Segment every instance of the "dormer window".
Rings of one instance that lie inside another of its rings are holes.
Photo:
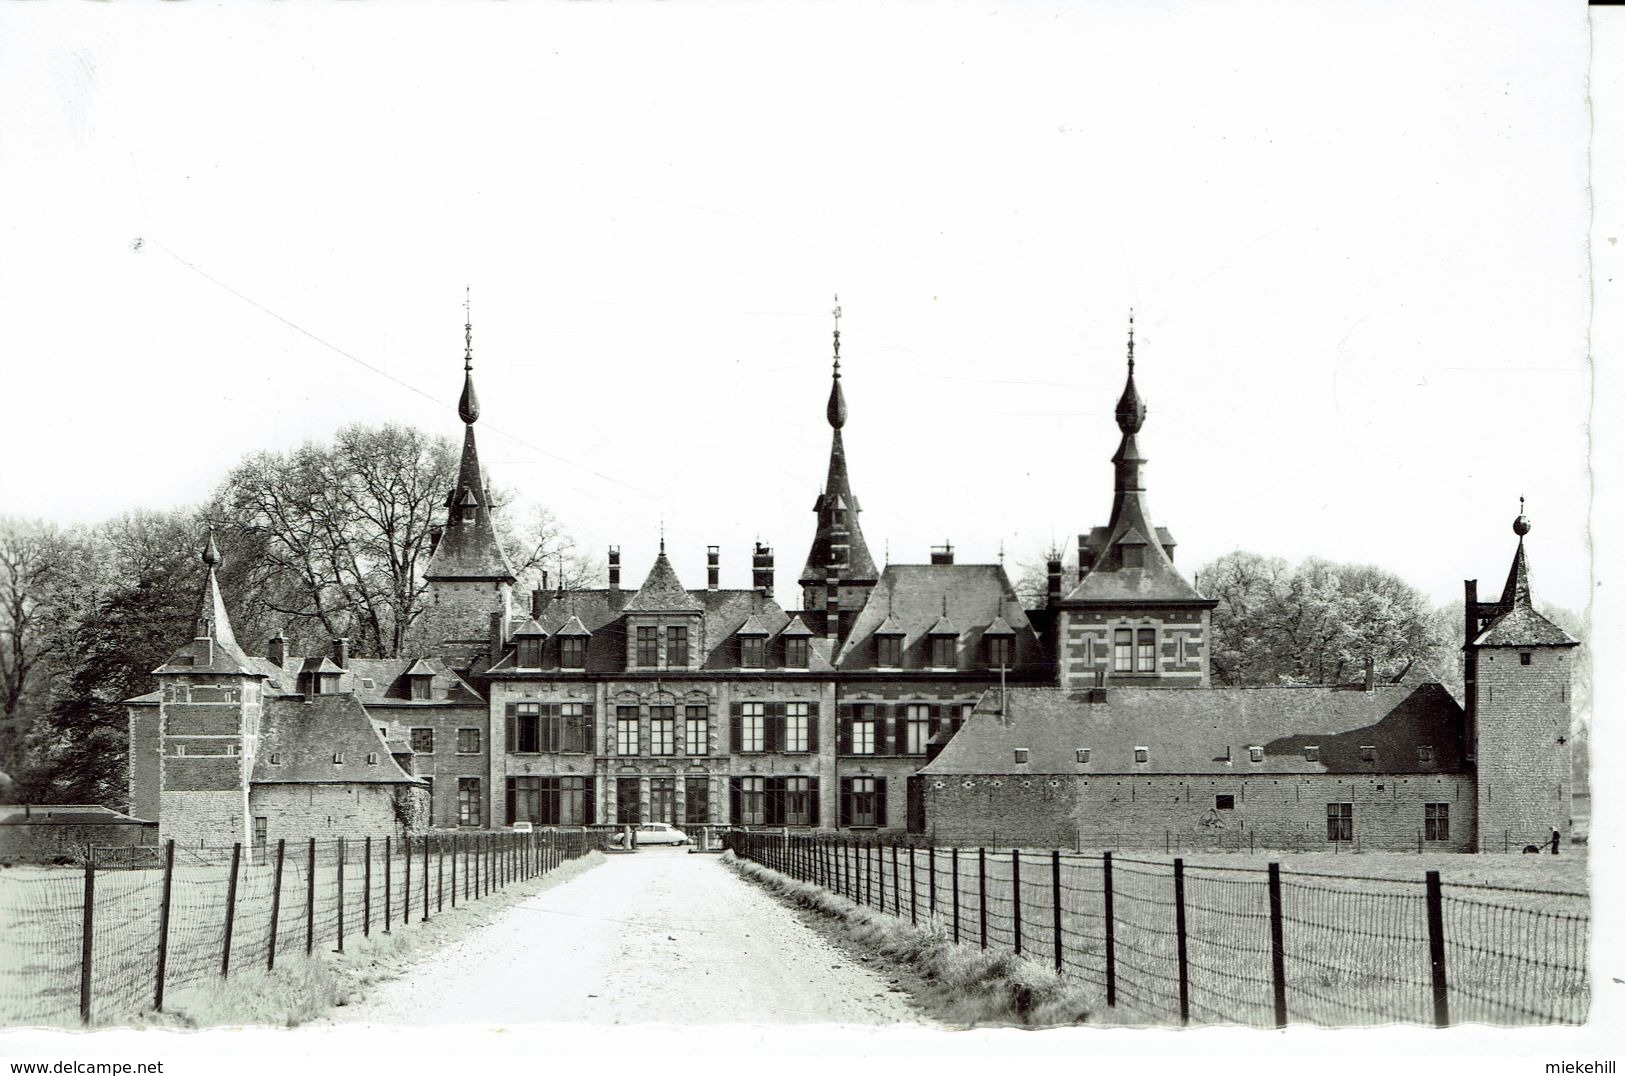
[[[1254,763],[1261,763],[1264,759],[1264,750],[1262,746],[1249,746],[1248,751],[1250,761]]]
[[[1014,748],[1014,761],[1018,764],[1026,764],[1029,760],[1029,748]]]
[[[804,637],[790,637],[785,640],[785,665],[790,668],[808,668],[808,639]]]
[[[988,666],[993,669],[1008,668],[1011,662],[1013,639],[1009,636],[1000,635],[986,637],[984,641]]]
[[[1374,745],[1361,745],[1359,749],[1360,759],[1363,762],[1375,762],[1376,758],[1376,749]]]
[[[541,637],[527,637],[518,640],[516,651],[516,665],[521,668],[535,669],[541,667],[544,641]]]
[[[321,695],[335,694],[338,692],[339,678],[338,674],[321,673],[314,676],[314,693]]]
[[[475,522],[477,519],[477,508],[472,505],[467,505],[462,508],[462,520],[465,522]]]
[[[431,697],[431,691],[432,677],[424,675],[416,675],[409,678],[410,682],[410,698],[415,701],[428,701]]]
[[[764,664],[764,639],[757,636],[741,637],[741,665],[746,668],[762,668]]]
[[[1317,745],[1309,745],[1304,748],[1304,753],[1305,761],[1310,762],[1318,762],[1320,758],[1320,747]]]
[[[560,646],[560,664],[563,669],[581,669],[585,668],[586,650],[586,638],[581,636],[570,636],[562,639]]]
[[[1076,762],[1079,764],[1088,764],[1090,761],[1090,756],[1091,752],[1089,748],[1077,748],[1075,752]]]
[[[1147,763],[1149,756],[1148,748],[1144,746],[1136,746],[1134,749],[1134,761],[1137,763]]]
[[[658,664],[658,629],[653,626],[641,626],[636,629],[636,663],[638,667],[647,668],[655,668]]]
[[[901,666],[902,637],[895,635],[877,636],[877,664],[882,667],[896,668]]]
[[[938,668],[949,668],[956,665],[956,640],[954,636],[941,635],[932,637],[930,641],[932,666]]]

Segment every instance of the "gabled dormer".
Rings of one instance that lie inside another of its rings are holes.
[[[626,669],[634,672],[700,669],[703,660],[704,642],[701,634],[704,607],[683,585],[667,557],[663,538],[659,553],[644,583],[621,610],[626,632]]]

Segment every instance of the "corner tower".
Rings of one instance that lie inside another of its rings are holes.
[[[1079,537],[1079,574],[1077,584],[1053,605],[1057,608],[1060,687],[1073,692],[1113,682],[1157,687],[1208,686],[1210,615],[1217,602],[1203,597],[1173,566],[1175,542],[1169,531],[1152,523],[1142,469],[1147,461],[1136,442],[1148,412],[1135,384],[1134,329],[1131,312],[1127,348],[1127,380],[1114,412],[1122,437],[1114,457],[1115,491],[1109,522]]]
[[[263,682],[266,678],[236,642],[216,577],[222,557],[211,532],[201,557],[207,569],[191,640],[153,672],[159,681],[159,819],[161,840],[174,839],[179,847],[251,841],[248,793],[263,710]]]
[[[817,518],[815,535],[799,580],[803,593],[803,608],[811,613],[822,613],[828,636],[839,636],[842,622],[849,620],[863,605],[879,578],[860,526],[860,504],[853,493],[847,469],[842,432],[847,420],[847,408],[841,383],[840,356],[840,308],[837,295],[834,313],[832,384],[826,408],[826,418],[833,431],[827,478],[814,507]]]
[[[1571,810],[1571,709],[1572,651],[1580,643],[1533,608],[1524,539],[1532,527],[1520,503],[1520,514],[1512,524],[1519,543],[1499,601],[1479,602],[1476,579],[1465,581],[1465,688],[1469,726],[1469,755],[1475,760],[1477,779],[1477,850],[1482,851],[1518,850],[1547,842],[1554,830],[1567,833]]]
[[[446,499],[447,517],[443,529],[438,533],[424,578],[429,585],[429,646],[459,668],[468,668],[485,652],[501,645],[493,638],[500,632],[503,642],[511,620],[511,596],[516,577],[498,541],[477,452],[475,425],[479,416],[479,403],[472,376],[472,321],[465,321],[465,379],[458,410],[465,427],[458,480]]]

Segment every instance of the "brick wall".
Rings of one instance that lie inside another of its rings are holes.
[[[1493,648],[1479,651],[1476,729],[1480,850],[1499,851],[1506,847],[1542,843],[1556,829],[1567,834],[1571,823],[1571,706],[1570,697],[1573,657],[1570,649],[1537,648],[1527,651],[1529,665],[1523,665],[1519,650]]]
[[[1472,778],[1462,775],[1342,777],[1321,775],[1246,778],[1187,776],[1081,778],[1067,775],[981,775],[922,778],[927,833],[941,843],[1046,847],[1094,846],[1159,849],[1176,840],[1183,846],[1256,847],[1328,850],[1327,804],[1352,803],[1352,836],[1361,849],[1416,850],[1419,833],[1431,851],[1470,851],[1474,845],[1476,805]],[[1426,840],[1426,804],[1447,804],[1448,839]],[[1217,796],[1232,796],[1233,806],[1220,810]]]
[[[175,840],[177,846],[188,847],[229,845],[236,842],[248,843],[252,837],[247,808],[248,798],[246,788],[218,791],[174,790],[166,786],[160,795],[160,840]]]
[[[130,799],[127,812],[134,817],[155,822],[159,818],[160,804],[161,756],[162,751],[160,710],[158,706],[129,707],[129,765]]]
[[[315,837],[319,839],[379,837],[400,834],[393,806],[394,791],[405,786],[377,785],[278,785],[262,784],[254,786],[249,796],[250,816],[266,819],[266,840],[273,846],[278,839],[294,841]],[[423,795],[417,790],[407,794]]]
[[[1060,628],[1060,664],[1062,686],[1075,691],[1094,686],[1096,673],[1104,673],[1107,683],[1153,686],[1205,687],[1210,683],[1208,643],[1210,636],[1210,613],[1206,610],[1172,610],[1154,613],[1068,610],[1062,614]],[[1121,627],[1135,631],[1146,626],[1157,631],[1157,668],[1154,673],[1120,672],[1113,669],[1113,632]]]

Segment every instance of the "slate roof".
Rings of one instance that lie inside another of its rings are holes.
[[[340,691],[352,691],[366,705],[483,705],[483,697],[441,658],[390,658],[384,659],[352,658],[340,682]],[[431,675],[428,700],[412,700],[410,676],[425,674]]]
[[[1508,606],[1472,643],[1481,647],[1564,647],[1580,645],[1572,636],[1534,609],[1523,541],[1521,536],[1500,604]]]
[[[434,546],[425,574],[427,580],[499,580],[514,581],[515,575],[497,538],[487,505],[472,419],[467,420],[457,486],[447,496],[448,518]],[[459,508],[465,504],[478,505],[474,521],[462,520]],[[472,384],[469,379],[466,391],[471,390]]]
[[[944,597],[947,611],[945,629],[952,628],[965,648],[976,648],[988,628],[1001,621],[1016,636],[1015,668],[1038,668],[1044,661],[1039,641],[1003,568],[995,564],[888,565],[855,618],[836,662],[842,668],[872,668],[874,653],[872,638],[883,631],[902,635],[905,660],[944,620]]]
[[[155,825],[156,823],[144,820],[97,805],[29,804],[0,804],[0,825]]]
[[[347,783],[420,785],[421,780],[406,773],[396,761],[384,740],[380,737],[360,698],[352,693],[268,700],[261,723],[259,746],[250,783],[258,784],[317,783]],[[366,761],[369,753],[378,760],[371,765]],[[344,761],[335,764],[335,754]]]
[[[643,584],[622,609],[623,613],[642,612],[699,612],[701,607],[690,592],[683,587],[663,549],[661,550]]]
[[[161,666],[153,671],[155,675],[170,673],[205,673],[229,675],[261,675],[237,643],[219,586],[215,569],[212,564],[208,567],[200,598],[199,610],[195,619],[194,639],[183,645]],[[215,549],[212,533],[209,542],[209,550]]]
[[[971,718],[921,772],[928,775],[977,774],[1228,774],[1234,776],[1285,774],[1399,774],[1468,772],[1463,749],[1465,713],[1441,683],[1382,684],[1371,690],[1319,687],[1214,688],[1111,688],[1104,692],[1104,702],[1092,703],[1056,688],[1010,688],[1005,694],[1002,716],[998,689],[986,691]],[[1418,746],[1432,747],[1434,762],[1419,762]],[[1263,747],[1263,761],[1251,763],[1248,748]],[[1135,763],[1135,748],[1148,748],[1148,762]],[[1016,747],[1028,751],[1026,764],[1014,762]],[[1365,761],[1361,748],[1375,747],[1375,760]],[[1079,748],[1089,749],[1090,762],[1077,762]],[[1306,747],[1318,747],[1318,761],[1308,761]]]

